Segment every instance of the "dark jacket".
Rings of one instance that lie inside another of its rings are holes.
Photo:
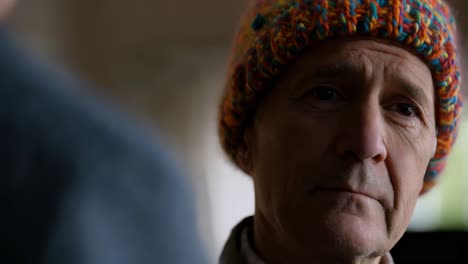
[[[223,248],[219,261],[219,264],[238,264],[247,263],[246,259],[242,252],[241,236],[243,231],[247,228],[253,226],[253,217],[248,217],[244,219],[233,228],[226,243]]]

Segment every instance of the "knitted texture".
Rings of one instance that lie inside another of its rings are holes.
[[[255,0],[251,5],[241,23],[240,30],[234,41],[227,81],[220,108],[219,121],[219,133],[221,144],[228,155],[236,164],[236,154],[243,141],[244,129],[252,122],[259,101],[274,85],[275,79],[289,63],[293,62],[306,48],[313,48],[314,43],[331,38],[355,36],[368,36],[390,40],[419,56],[430,68],[433,76],[436,98],[437,150],[430,162],[424,178],[425,182],[423,193],[435,185],[438,176],[445,166],[447,157],[456,138],[462,105],[461,96],[459,92],[460,76],[456,47],[455,23],[448,6],[441,0],[261,0]]]

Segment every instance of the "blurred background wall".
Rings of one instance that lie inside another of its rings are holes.
[[[226,61],[231,39],[238,17],[246,4],[246,0],[187,0],[169,1],[151,0],[20,0],[9,25],[21,45],[58,65],[62,65],[95,84],[97,94],[107,97],[117,105],[133,113],[143,121],[157,128],[191,174],[197,197],[200,225],[207,247],[215,260],[231,228],[245,216],[253,213],[253,187],[250,179],[231,166],[220,150],[216,133],[216,109],[223,84]],[[468,156],[468,124],[464,121],[458,145],[442,180],[442,186],[422,198],[415,213],[411,228],[419,230],[435,229],[468,228],[468,166],[465,161]],[[463,10],[468,10],[468,1],[450,1],[457,5],[456,12],[461,14]],[[459,23],[462,41],[467,32],[467,20]]]

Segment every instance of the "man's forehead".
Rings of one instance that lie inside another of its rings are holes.
[[[430,71],[425,63],[420,58],[398,44],[387,40],[362,38],[354,38],[350,39],[346,38],[342,39],[325,41],[311,48],[304,53],[303,56],[300,56],[299,60],[304,57],[308,57],[313,60],[315,60],[315,64],[321,65],[322,64],[332,63],[334,58],[342,60],[345,59],[359,61],[364,54],[376,53],[384,54],[392,57],[396,60],[400,60],[402,62],[410,64],[416,67],[424,67],[429,74]]]
[[[361,39],[356,40],[335,40],[324,43],[313,48],[303,53],[293,65],[290,65],[288,71],[294,72],[298,75],[309,74],[319,75],[336,74],[359,74],[366,70],[366,65],[371,59],[378,63],[384,63],[383,58],[386,62],[385,65],[387,73],[392,73],[396,75],[406,76],[411,78],[425,86],[432,86],[432,75],[428,66],[420,59],[408,51],[400,47],[394,46],[384,41],[380,41]]]

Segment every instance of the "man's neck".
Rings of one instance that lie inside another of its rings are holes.
[[[280,233],[265,219],[262,214],[256,213],[254,217],[253,230],[253,237],[251,237],[251,245],[260,258],[266,263],[312,263],[343,264],[389,264],[393,263],[391,256],[387,254],[383,256],[372,257],[364,256],[355,256],[344,254],[340,254],[340,252],[320,248],[321,241],[317,237],[317,246],[309,246],[305,247],[300,245],[291,239],[282,238]]]

